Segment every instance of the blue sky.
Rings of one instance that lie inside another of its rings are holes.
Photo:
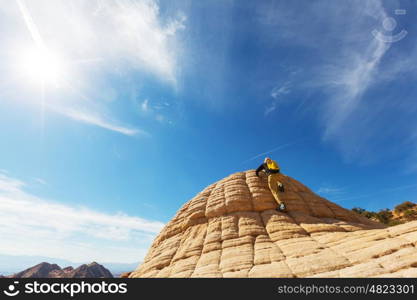
[[[130,262],[142,259],[153,238],[184,202],[208,185],[234,172],[255,168],[261,163],[266,153],[279,162],[284,173],[299,180],[321,195],[347,208],[358,206],[372,210],[390,208],[404,201],[416,201],[417,191],[417,89],[415,84],[417,72],[416,4],[412,1],[194,1],[23,1],[0,0],[0,70],[3,75],[0,79],[0,210],[2,244],[0,254],[42,255],[78,261],[92,260]]]

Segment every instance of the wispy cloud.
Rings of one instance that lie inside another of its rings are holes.
[[[70,206],[39,198],[25,191],[25,183],[0,172],[0,233],[2,240],[0,247],[0,253],[20,255],[39,255],[63,258],[74,261],[90,261],[94,260],[128,262],[141,260],[152,239],[163,228],[163,223],[130,216],[123,213],[109,214],[96,211],[83,207]]]
[[[269,104],[266,108],[264,112],[264,116],[266,116],[273,112],[281,105],[286,103],[290,103],[289,99],[293,91],[298,89],[301,86],[300,81],[302,82],[302,79],[300,78],[301,70],[303,70],[299,67],[291,66],[284,64],[281,66],[283,75],[282,73],[283,78],[279,80],[271,90],[270,95],[271,99]]]
[[[12,193],[16,193],[20,192],[22,187],[25,186],[23,182],[17,179],[9,177],[6,172],[2,171],[0,173],[0,190],[1,192]]]
[[[381,62],[392,45],[372,36],[372,30],[386,18],[387,14],[380,0],[372,0],[367,2],[359,1],[353,1],[349,4],[340,6],[326,1],[318,1],[306,7],[308,13],[318,17],[317,22],[308,27],[297,23],[296,19],[288,21],[289,15],[285,18],[291,25],[294,32],[290,34],[299,44],[317,51],[317,59],[321,64],[313,62],[307,67],[311,69],[306,72],[311,76],[302,83],[304,88],[319,90],[323,91],[327,97],[320,102],[313,104],[322,109],[319,115],[324,125],[323,139],[337,139],[345,133],[345,124],[351,121],[350,117],[360,108],[365,94],[372,87],[381,79],[378,73]],[[329,13],[323,15],[324,6]],[[346,16],[346,8],[351,12]],[[330,28],[322,33],[324,27]],[[345,22],[349,22],[349,27],[345,26]],[[338,40],[337,44],[331,43]],[[313,36],[317,41],[312,40]]]
[[[377,81],[376,74],[380,62],[386,52],[391,45],[374,38],[369,44],[363,48],[356,49],[357,52],[350,58],[343,61],[343,65],[337,65],[327,66],[322,76],[323,81],[321,83],[325,89],[329,92],[331,98],[326,107],[326,118],[327,126],[325,134],[325,138],[334,134],[338,134],[341,126],[352,113],[359,107],[363,94]]]
[[[95,110],[87,109],[81,111],[73,108],[80,100],[78,96],[88,90],[94,91],[90,101],[95,103],[107,99],[114,101],[119,92],[112,87],[111,94],[96,85],[108,74],[128,75],[132,70],[143,76],[151,76],[168,85],[176,86],[181,48],[179,33],[186,28],[186,15],[180,11],[165,12],[161,17],[158,0],[112,0],[108,1],[94,0],[88,2],[77,0],[71,1],[57,0],[52,3],[46,0],[37,0],[36,4],[26,0],[17,0],[11,3],[1,0],[3,4],[0,8],[0,13],[5,26],[15,33],[17,49],[8,49],[19,52],[19,48],[32,48],[33,44],[47,53],[57,54],[65,68],[60,75],[60,97],[66,99],[60,103],[60,109],[53,110],[74,120],[131,136],[138,135],[150,135],[143,130],[122,126],[112,117],[108,117]],[[102,78],[98,78],[96,72],[99,68]],[[44,98],[43,103],[48,103]]]
[[[413,78],[417,74],[416,69],[410,66],[410,58],[414,60],[417,58],[416,46],[412,47],[413,51],[403,53],[397,50],[409,42],[405,39],[396,43],[389,43],[372,35],[376,30],[383,31],[382,24],[389,17],[393,17],[400,21],[400,17],[385,9],[382,1],[376,0],[365,2],[354,2],[356,14],[356,25],[349,26],[349,31],[345,31],[340,35],[343,40],[335,58],[329,53],[328,63],[317,69],[317,75],[311,82],[313,87],[320,87],[328,97],[322,102],[320,114],[321,121],[324,125],[323,140],[334,144],[342,154],[346,161],[355,161],[365,163],[371,163],[379,160],[391,152],[398,152],[398,147],[391,146],[390,140],[398,136],[403,141],[408,139],[407,135],[413,134],[417,125],[410,112],[416,109],[415,101],[394,87],[407,72]],[[399,116],[409,122],[397,122]],[[386,129],[386,123],[392,124],[391,129]],[[389,35],[394,33],[384,32]],[[392,111],[396,112],[393,116]]]
[[[276,110],[277,107],[277,103],[275,102],[273,102],[265,109],[264,114],[265,116],[269,115],[271,113]]]
[[[186,17],[180,10],[174,15],[169,15],[165,21],[161,19],[158,1],[151,0],[113,0],[107,1],[93,0],[86,3],[81,0],[67,1],[59,0],[52,2],[44,0],[36,0],[36,5],[29,1],[17,0],[18,6],[29,31],[37,44],[48,45],[61,45],[59,50],[70,54],[75,62],[93,58],[95,62],[110,64],[114,66],[128,62],[131,67],[153,73],[161,79],[170,82],[175,82],[178,64],[179,44],[176,38],[178,32],[185,29]]]
[[[277,73],[275,81],[280,83],[272,90],[279,99],[291,98],[291,103],[300,102],[304,112],[313,115],[318,120],[324,142],[332,144],[342,155],[345,161],[367,163],[379,160],[391,153],[398,153],[398,147],[389,142],[393,139],[399,139],[403,143],[414,133],[417,125],[415,118],[417,106],[409,83],[406,90],[401,90],[406,84],[417,77],[417,69],[412,61],[417,60],[417,49],[414,38],[410,35],[395,43],[387,43],[371,34],[377,30],[387,35],[394,35],[404,29],[411,33],[415,26],[404,22],[406,17],[394,15],[394,5],[378,0],[363,1],[353,0],[343,4],[325,0],[290,4],[270,3],[260,4],[257,13],[260,22],[268,29],[264,31],[265,38],[274,46],[279,42],[291,47],[311,53],[311,57],[305,57],[299,62],[289,59],[295,66],[304,69],[295,80],[291,79],[290,93],[285,94],[288,90],[284,83],[288,81],[288,75],[282,67]],[[397,28],[391,32],[384,31],[384,22],[390,16],[398,22]],[[277,110],[282,102],[272,99],[265,111],[266,116]],[[403,147],[405,156],[412,156],[415,162],[415,147]],[[306,17],[310,22],[305,22]]]
[[[280,145],[272,149],[265,152],[263,152],[252,157],[242,162],[242,164],[246,163],[253,160],[268,154],[274,153],[275,152],[281,150],[299,143],[306,140],[306,138],[304,138],[302,139],[296,140],[296,141]]]
[[[291,91],[290,86],[291,86],[290,82],[286,81],[283,85],[274,87],[271,92],[271,97],[275,99],[277,99],[284,95],[289,94]]]
[[[30,13],[24,1],[25,0],[16,0],[16,2],[21,13],[24,21],[34,41],[38,47],[45,47],[42,37],[37,27],[35,22],[34,22]]]
[[[164,26],[159,18],[159,8],[156,1],[119,1],[117,2],[100,2],[101,8],[97,11],[96,16],[101,17],[107,20],[113,28],[106,36],[116,38],[117,42],[116,50],[121,56],[126,55],[138,66],[142,66],[147,68],[166,80],[175,82],[177,62],[176,59],[177,52],[170,40],[179,31],[185,29],[185,25],[186,17],[181,13],[175,18]]]
[[[272,89],[270,95],[272,98],[272,100],[270,104],[265,110],[264,115],[266,116],[276,110],[279,104],[279,103],[283,101],[285,96],[291,93],[291,88],[292,84],[291,81],[285,81],[284,83],[276,86]]]
[[[149,112],[150,108],[149,105],[149,101],[150,100],[146,99],[141,103],[140,107],[142,112]]]
[[[167,115],[167,110],[170,106],[168,103],[164,102],[163,103],[153,102],[149,101],[149,99],[146,99],[139,103],[139,111],[141,112],[142,116],[154,119],[160,123],[165,123],[172,124],[172,121],[167,118],[166,113]]]
[[[346,190],[345,188],[336,187],[329,185],[322,185],[317,191],[318,194],[328,197],[337,197],[342,195],[345,194]]]
[[[133,136],[137,135],[144,136],[150,136],[149,133],[141,129],[125,127],[118,124],[112,121],[97,113],[93,114],[90,112],[77,109],[60,107],[55,106],[51,109],[71,119],[102,128],[129,136]]]

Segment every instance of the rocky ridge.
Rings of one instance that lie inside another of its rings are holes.
[[[99,264],[95,262],[88,264],[84,264],[74,269],[74,268],[70,266],[62,269],[56,264],[52,264],[45,262],[41,263],[16,274],[4,277],[9,278],[113,278],[112,274],[106,268]]]

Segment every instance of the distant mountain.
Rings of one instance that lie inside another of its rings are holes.
[[[103,266],[95,262],[88,264],[89,265],[84,264],[73,270],[69,272],[71,278],[113,278],[113,276],[108,269],[107,269]]]
[[[44,262],[39,264],[20,272],[13,275],[8,276],[6,277],[17,278],[49,278],[50,276],[49,274],[53,272],[54,271],[62,271],[60,267],[59,266],[55,264],[51,264]]]
[[[56,264],[60,266],[77,266],[87,263],[85,262],[75,262],[63,259],[49,257],[39,256],[12,255],[0,254],[0,274],[5,275],[11,275],[36,265],[40,262],[48,262],[52,264]],[[97,262],[102,265],[112,273],[114,277],[118,277],[121,273],[133,270],[139,265],[139,262],[129,263]]]
[[[62,269],[56,264],[52,264],[45,262],[41,263],[13,275],[5,276],[8,278],[113,278],[113,276],[108,269],[101,265],[95,262],[88,264],[84,264],[80,266],[75,269],[70,266]]]

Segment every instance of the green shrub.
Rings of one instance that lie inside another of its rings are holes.
[[[376,215],[378,215],[374,212],[365,210],[365,209],[357,207],[355,207],[351,209],[353,211],[369,219],[376,218]]]
[[[409,210],[405,210],[404,213],[404,217],[408,219],[416,219],[417,217],[417,211],[415,210],[407,209]]]
[[[397,212],[401,212],[413,207],[417,205],[416,204],[412,202],[408,201],[406,201],[402,203],[396,206],[395,206],[394,210]]]
[[[375,218],[377,218],[377,213],[370,211],[366,211],[363,213],[363,217],[364,215],[365,217],[370,219]]]
[[[380,222],[384,224],[388,224],[392,217],[393,216],[391,211],[388,209],[383,209],[385,210],[380,210],[377,214],[376,212],[376,217]]]
[[[386,224],[389,226],[393,226],[401,224],[405,223],[404,222],[399,220],[391,220]]]

